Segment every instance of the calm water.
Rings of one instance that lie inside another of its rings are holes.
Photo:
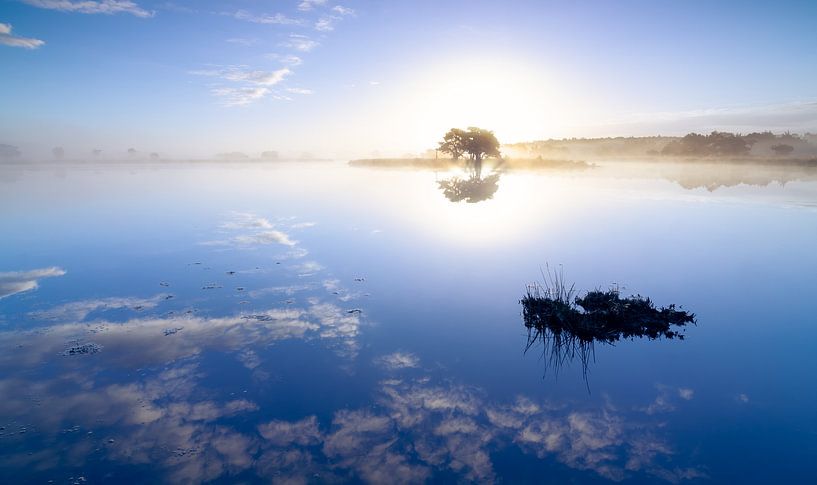
[[[0,167],[0,481],[5,482],[380,482],[633,482],[806,483],[817,477],[817,172],[625,164],[581,170],[503,173],[490,200],[450,203],[437,184],[451,174],[420,171],[352,168],[340,163]],[[624,340],[613,346],[597,346],[586,383],[576,362],[566,362],[556,377],[536,347],[526,353],[519,299],[545,263],[559,267],[580,290],[617,286],[652,298],[658,305],[678,304],[698,315],[685,340]]]

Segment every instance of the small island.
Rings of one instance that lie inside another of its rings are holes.
[[[537,344],[542,344],[546,366],[550,365],[557,374],[561,365],[577,357],[581,360],[585,379],[589,362],[594,355],[594,343],[612,344],[622,339],[647,338],[685,339],[682,331],[685,326],[697,323],[694,314],[678,308],[674,304],[659,308],[648,298],[638,295],[623,297],[618,287],[607,290],[591,290],[577,297],[574,285],[567,286],[562,272],[552,274],[549,269],[543,275],[545,283],[529,285],[525,294],[521,300],[523,321],[528,333],[526,352]]]

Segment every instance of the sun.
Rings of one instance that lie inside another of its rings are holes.
[[[572,105],[571,94],[556,82],[555,76],[545,71],[531,68],[529,63],[498,59],[490,60],[480,59],[450,63],[440,63],[420,73],[409,89],[410,94],[403,109],[409,117],[415,120],[417,126],[432,125],[443,132],[450,127],[477,126],[493,130],[501,141],[505,143],[543,138],[561,123],[573,122],[576,111]]]

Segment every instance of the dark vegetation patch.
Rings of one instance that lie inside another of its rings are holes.
[[[582,296],[576,296],[574,286],[567,287],[562,273],[552,273],[548,270],[544,277],[544,285],[537,284],[529,285],[525,295],[521,300],[523,320],[528,333],[526,351],[542,343],[546,367],[551,366],[557,374],[561,365],[578,357],[581,361],[586,379],[588,362],[594,358],[594,343],[613,344],[622,339],[649,338],[684,339],[683,330],[687,324],[696,324],[695,314],[679,309],[673,304],[666,307],[656,307],[650,299],[639,295],[624,297],[618,288],[588,291]]]

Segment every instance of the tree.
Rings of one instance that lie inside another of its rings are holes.
[[[443,141],[439,145],[439,150],[452,156],[457,161],[465,151],[466,135],[465,131],[457,128],[453,128],[444,135]]]
[[[493,132],[488,130],[482,129],[475,127],[469,127],[466,138],[465,151],[469,154],[471,159],[477,163],[481,162],[483,158],[492,157],[500,157],[499,147],[499,143]]]
[[[456,160],[460,158],[463,154],[468,154],[471,161],[479,163],[483,158],[492,157],[500,157],[499,146],[499,142],[492,131],[487,130],[475,127],[470,127],[466,130],[462,130],[457,128],[450,129],[444,136],[443,140],[439,146],[440,151],[450,154]]]
[[[22,154],[17,147],[12,145],[4,144],[0,144],[0,158],[12,158],[18,157]]]
[[[792,153],[794,149],[793,145],[784,144],[776,144],[771,146],[771,150],[776,154],[774,155],[783,156],[788,155]]]

